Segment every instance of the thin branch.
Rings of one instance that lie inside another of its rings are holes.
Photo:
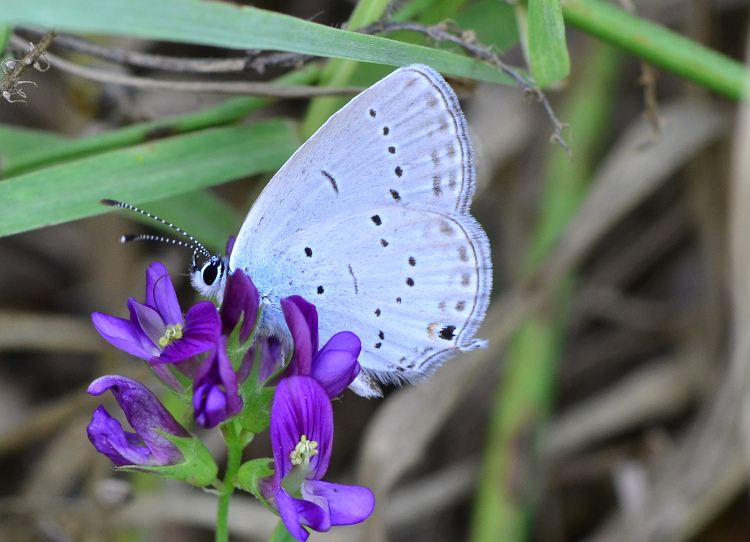
[[[359,30],[360,32],[368,34],[398,31],[411,31],[423,34],[438,42],[443,41],[453,43],[461,47],[470,54],[493,65],[510,77],[519,85],[526,95],[532,95],[542,104],[553,125],[554,131],[550,142],[557,143],[572,157],[572,152],[563,139],[561,133],[567,125],[559,121],[542,90],[524,77],[521,73],[502,62],[494,50],[479,43],[474,33],[470,31],[465,31],[456,25],[447,23],[440,23],[432,26],[411,22],[398,22],[382,20]]]
[[[259,96],[286,98],[308,98],[318,96],[341,95],[355,95],[362,91],[362,87],[341,87],[337,88],[271,84],[273,83],[231,81],[217,82],[175,81],[159,80],[128,75],[100,69],[85,67],[72,63],[58,56],[47,53],[46,57],[50,65],[65,72],[80,77],[102,83],[120,85],[149,90],[165,90],[177,92],[233,94],[245,94]],[[13,35],[11,39],[14,44],[23,40]]]
[[[259,73],[264,73],[268,68],[289,67],[296,67],[315,58],[309,55],[301,55],[296,53],[278,52],[252,51],[246,57],[230,58],[184,58],[146,53],[106,46],[75,36],[60,34],[54,43],[68,50],[85,54],[122,65],[181,73],[237,73],[253,70]],[[41,31],[25,28],[22,31],[35,35],[41,35]]]
[[[182,73],[238,73],[251,70],[261,73],[270,67],[298,66],[312,59],[309,55],[281,52],[266,53],[258,51],[250,53],[247,57],[230,59],[216,58],[190,59],[143,53],[103,46],[77,37],[62,35],[55,42],[70,50],[87,54],[119,64]],[[85,78],[104,83],[124,85],[142,89],[235,94],[246,94],[287,98],[302,98],[328,95],[355,94],[362,89],[349,88],[337,89],[293,86],[287,87],[263,83],[247,82],[213,82],[169,81],[118,74],[102,70],[82,67],[49,54],[51,64],[64,71]],[[557,119],[551,106],[542,90],[518,71],[503,63],[493,49],[479,43],[473,32],[463,30],[454,24],[444,23],[429,25],[411,22],[397,22],[382,20],[357,31],[367,34],[377,34],[402,30],[420,33],[434,40],[454,43],[471,55],[492,64],[515,81],[527,95],[534,96],[543,106],[553,125],[551,142],[560,144],[571,157],[571,152],[561,135],[566,126]],[[24,97],[18,90],[16,85],[14,94]],[[39,33],[27,28],[26,32]]]
[[[37,45],[31,44],[31,49],[26,51],[24,55],[20,60],[9,59],[2,61],[2,68],[4,75],[0,87],[0,95],[10,103],[21,102],[25,103],[26,94],[18,86],[22,84],[36,84],[32,81],[22,80],[22,78],[30,69],[34,69],[38,71],[46,71],[49,67],[49,65],[44,57],[47,49],[57,35],[57,32],[48,32],[40,41]],[[21,40],[20,47],[22,50],[28,46],[27,42]],[[40,60],[45,60],[45,65],[43,66]],[[13,99],[17,97],[20,99]]]

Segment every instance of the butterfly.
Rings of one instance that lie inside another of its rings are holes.
[[[475,188],[475,167],[465,119],[454,91],[436,71],[424,65],[411,65],[395,71],[357,96],[327,121],[272,178],[249,211],[228,258],[216,256],[192,270],[193,285],[205,295],[220,297],[227,274],[239,268],[252,278],[264,303],[259,332],[276,336],[289,345],[290,336],[279,305],[282,297],[298,294],[317,306],[321,344],[341,330],[353,331],[362,340],[361,373],[349,388],[361,396],[381,396],[380,383],[397,384],[422,380],[454,354],[484,346],[487,342],[472,338],[488,307],[492,278],[489,244],[486,234],[468,211]]]

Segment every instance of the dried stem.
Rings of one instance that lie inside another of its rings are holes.
[[[425,35],[437,41],[444,41],[456,44],[473,56],[492,64],[515,81],[527,95],[535,96],[543,106],[554,127],[554,131],[551,137],[551,142],[560,144],[572,158],[571,150],[562,138],[561,132],[567,125],[557,119],[551,106],[542,90],[529,81],[518,71],[503,63],[492,48],[483,45],[478,42],[474,33],[470,31],[465,31],[456,25],[444,22],[433,26],[410,22],[381,21],[358,30],[363,33],[380,33],[398,31],[414,31]]]
[[[124,65],[182,73],[237,73],[252,70],[262,73],[268,68],[298,66],[311,60],[312,56],[290,53],[272,53],[254,52],[245,57],[228,59],[214,58],[194,59],[173,57],[143,53],[103,46],[77,37],[62,35],[55,42],[68,49]],[[104,83],[124,85],[143,89],[188,92],[203,92],[298,98],[326,95],[354,94],[362,90],[358,88],[339,89],[304,87],[282,87],[272,84],[249,82],[213,82],[169,81],[118,74],[103,70],[82,67],[49,54],[49,63],[66,72],[88,79]],[[572,156],[571,152],[561,134],[566,125],[558,120],[544,93],[518,71],[503,63],[493,49],[479,43],[473,32],[463,30],[454,24],[448,23],[429,25],[412,22],[398,22],[382,20],[357,31],[367,34],[374,34],[398,31],[412,31],[425,35],[436,41],[443,41],[456,44],[473,56],[492,64],[515,81],[527,95],[534,96],[543,106],[555,129],[550,141],[559,144]],[[14,93],[22,97],[23,93],[19,93],[16,82]],[[33,30],[26,29],[29,33],[37,33]],[[20,38],[13,37],[14,44]]]
[[[244,94],[259,96],[287,98],[306,98],[327,95],[353,95],[363,91],[360,87],[331,88],[290,85],[281,85],[270,83],[235,81],[215,81],[211,82],[195,81],[171,81],[134,76],[81,66],[49,53],[46,56],[49,64],[65,72],[87,79],[103,83],[121,85],[150,90],[165,90],[182,92],[203,93]],[[22,40],[14,35],[11,39],[14,44]]]
[[[62,34],[57,37],[55,44],[68,50],[89,55],[122,65],[181,73],[236,73],[253,70],[263,74],[268,68],[297,67],[315,58],[309,55],[302,55],[294,53],[254,51],[244,57],[230,58],[184,58],[131,51],[119,48],[105,46],[79,37]],[[31,34],[41,34],[40,32],[30,29],[23,30]]]
[[[45,66],[40,62],[43,58],[47,49],[58,34],[57,32],[48,32],[40,41],[37,45],[32,45],[31,49],[25,52],[24,56],[19,60],[7,59],[2,62],[2,69],[4,73],[3,79],[0,83],[0,94],[10,103],[21,102],[25,103],[26,94],[18,86],[22,84],[36,84],[32,81],[28,81],[21,78],[32,68],[43,72],[49,68],[49,63]],[[26,47],[27,43],[22,41],[21,47]],[[13,99],[17,97],[21,99]]]

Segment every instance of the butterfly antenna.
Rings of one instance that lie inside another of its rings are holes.
[[[187,238],[190,242],[170,238],[156,235],[138,234],[123,235],[121,238],[122,243],[137,241],[154,241],[167,243],[194,249],[194,261],[196,252],[202,253],[208,259],[212,258],[210,252],[198,241],[192,236],[177,226],[139,208],[129,204],[109,199],[103,199],[98,203],[108,206],[122,208],[139,213],[154,220],[158,221]]]

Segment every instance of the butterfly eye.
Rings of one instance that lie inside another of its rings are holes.
[[[209,286],[213,285],[221,273],[222,261],[218,258],[214,257],[203,265],[201,269],[201,277],[206,285]]]

